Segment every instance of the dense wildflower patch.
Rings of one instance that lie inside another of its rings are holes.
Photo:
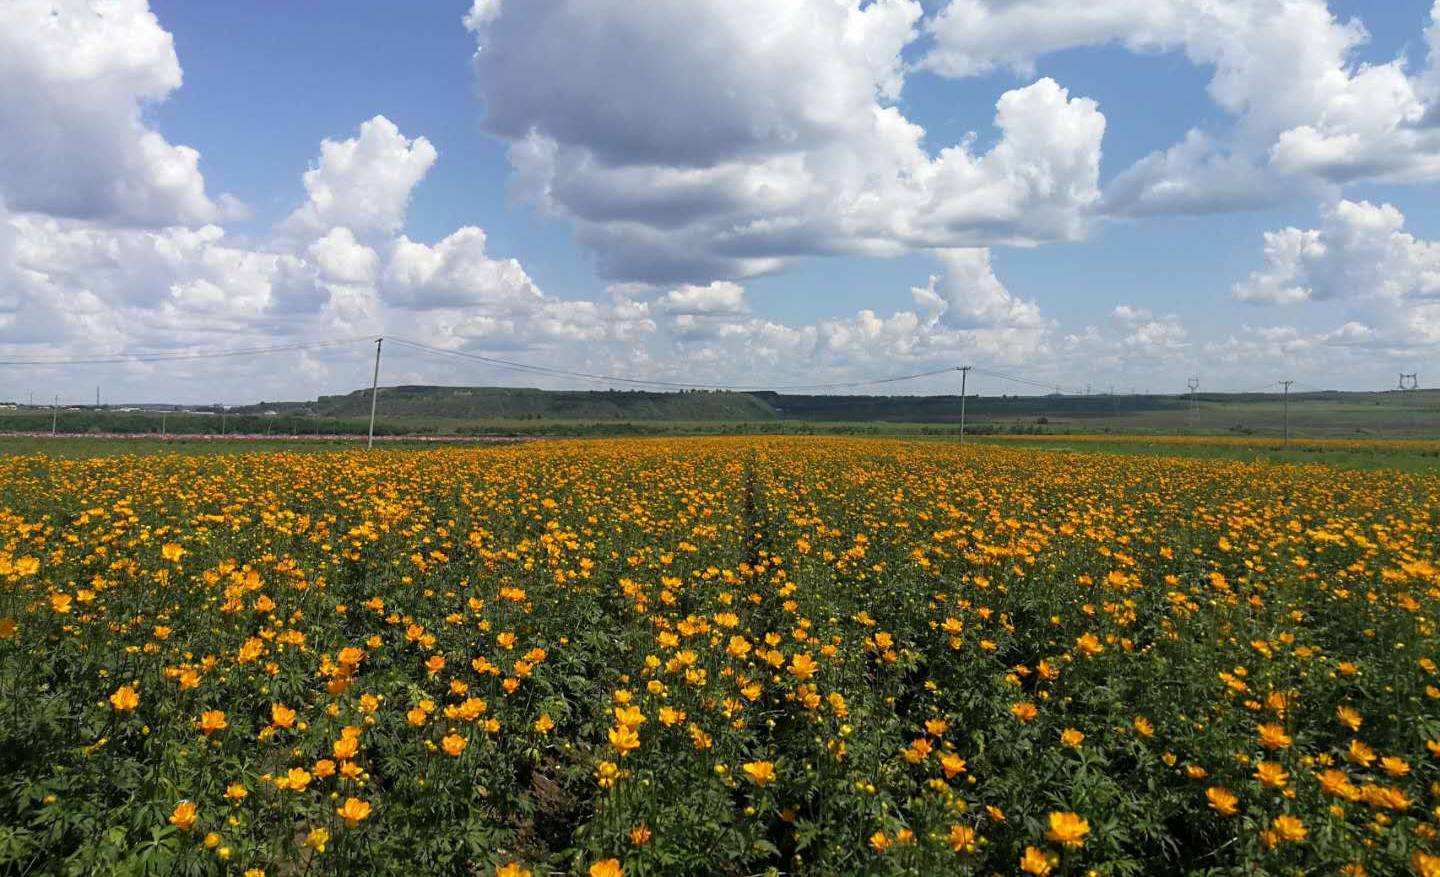
[[[1007,448],[858,440],[709,439],[551,443],[490,449],[59,460],[36,456],[0,460],[0,870],[48,873],[549,873],[616,875],[692,873],[1440,873],[1440,652],[1439,477],[1259,463],[1047,453]]]

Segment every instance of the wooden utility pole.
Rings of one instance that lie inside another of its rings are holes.
[[[966,388],[968,372],[973,366],[966,365],[957,368],[962,374],[962,387],[960,411],[960,422],[959,443],[963,445],[965,437],[966,413]]]
[[[367,450],[373,449],[374,430],[378,389],[378,376],[380,365],[381,350],[384,338],[379,336],[376,340],[376,350],[373,376],[372,381],[372,394],[367,445]]]
[[[1294,383],[1292,379],[1279,381],[1283,388],[1283,446],[1288,448],[1289,437],[1288,406],[1288,393],[1290,386]]]

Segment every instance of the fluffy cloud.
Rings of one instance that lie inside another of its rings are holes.
[[[408,139],[381,116],[363,124],[355,137],[322,143],[320,160],[303,178],[309,198],[265,241],[235,241],[219,225],[131,228],[29,212],[0,212],[0,343],[24,346],[31,355],[66,351],[173,350],[267,344],[285,336],[306,340],[393,333],[453,347],[546,348],[573,342],[628,342],[655,331],[646,305],[622,299],[611,302],[566,301],[544,294],[516,260],[489,256],[483,230],[468,226],[431,245],[395,233],[404,223],[409,196],[435,158],[424,138]],[[314,381],[333,376],[298,353]]]
[[[1404,215],[1393,206],[1343,200],[1323,211],[1321,228],[1304,230],[1292,227],[1264,234],[1264,266],[1234,287],[1235,297],[1243,301],[1274,304],[1318,300],[1380,301],[1397,306],[1405,302],[1440,300],[1440,243],[1420,240],[1403,230]]]
[[[742,287],[732,283],[718,283],[705,287],[683,286],[660,297],[658,311],[667,318],[659,324],[659,342],[671,341],[670,362],[742,379],[754,374],[768,375],[772,384],[811,384],[890,375],[971,361],[1018,364],[1048,355],[1054,323],[1043,318],[1035,303],[1014,296],[994,274],[989,252],[983,249],[950,249],[935,253],[940,271],[911,291],[914,307],[883,316],[868,308],[848,317],[820,319],[811,324],[788,325],[748,315]]]
[[[659,300],[659,305],[665,312],[678,315],[729,316],[744,314],[749,310],[743,287],[733,282],[718,281],[705,286],[685,285],[669,292]]]
[[[1001,136],[991,150],[977,154],[968,141],[930,154],[923,143],[925,132],[892,105],[903,83],[901,51],[913,39],[922,8],[912,0],[771,2],[767,0],[711,1],[679,5],[606,2],[602,11],[578,0],[535,0],[523,3],[478,0],[466,20],[480,44],[474,62],[490,130],[508,141],[515,193],[573,224],[580,241],[597,252],[602,273],[613,278],[658,282],[702,282],[774,271],[797,255],[842,253],[893,255],[912,248],[1021,244],[1081,236],[1095,201],[1104,118],[1095,104],[1045,79],[1000,96],[993,121]],[[608,23],[602,30],[592,27],[597,14]]]
[[[171,144],[146,124],[142,113],[147,104],[162,100],[181,84],[181,70],[171,39],[142,0],[12,0],[0,5],[0,150],[0,188],[11,210],[132,225],[201,224],[239,213],[239,203],[228,196],[213,202],[207,195],[194,148]]]
[[[444,307],[489,306],[499,305],[512,307],[518,302],[540,300],[543,296],[518,261],[511,259],[495,260],[486,255],[486,235],[482,229],[465,226],[433,246],[414,242],[403,236],[394,243],[386,269],[384,283],[387,301],[399,307],[420,310]]]
[[[1393,206],[1343,200],[1323,210],[1320,228],[1304,230],[1290,227],[1264,235],[1264,265],[1232,288],[1236,299],[1267,305],[1329,300],[1340,302],[1351,315],[1346,325],[1322,338],[1328,342],[1388,346],[1440,344],[1440,243],[1422,240],[1403,230],[1405,216]]]
[[[217,225],[192,229],[176,226],[158,230],[112,228],[30,214],[10,217],[9,227],[14,235],[12,263],[20,278],[19,288],[26,316],[45,314],[45,341],[85,340],[108,347],[139,343],[169,347],[178,339],[191,343],[209,343],[235,331],[285,332],[285,323],[266,319],[272,307],[275,280],[304,266],[299,257],[230,244]]]
[[[393,235],[403,227],[412,190],[423,179],[437,158],[437,152],[425,137],[408,139],[382,114],[362,123],[357,137],[341,141],[323,140],[319,162],[304,174],[303,180],[308,199],[278,226],[280,233],[312,238],[335,226],[342,226],[365,238]]]
[[[1182,51],[1194,62],[1214,70],[1208,90],[1215,103],[1237,119],[1232,140],[1226,145],[1195,129],[1178,145],[1151,155],[1120,175],[1106,195],[1106,209],[1117,214],[1242,209],[1351,180],[1410,181],[1440,179],[1440,119],[1435,118],[1437,84],[1440,2],[1432,12],[1428,68],[1410,76],[1404,57],[1385,64],[1357,64],[1352,56],[1368,37],[1360,21],[1338,21],[1323,0],[1238,0],[1222,3],[1181,0],[1105,0],[1079,4],[1056,0],[953,0],[927,25],[935,41],[922,64],[945,76],[972,76],[1005,66],[1028,74],[1039,56],[1070,47],[1119,43],[1136,52]]]

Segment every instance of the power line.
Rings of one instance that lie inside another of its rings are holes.
[[[1062,393],[1069,391],[1078,396],[1078,387],[1067,387],[1057,384],[1024,378],[985,369],[978,367],[973,367],[976,373],[1021,384]]]
[[[702,389],[741,392],[836,389],[889,384],[949,373],[958,370],[953,366],[899,376],[843,382],[762,386],[729,385],[698,382],[678,382],[636,378],[540,366],[479,354],[436,347],[401,338],[386,336],[393,343],[427,353],[480,362],[500,368],[553,377],[565,377],[607,383],[620,383],[635,386],[676,390],[681,389]]]
[[[804,384],[763,385],[725,384],[638,378],[538,365],[476,353],[438,347],[399,337],[386,336],[386,340],[421,353],[471,361],[526,374],[664,390],[700,389],[739,392],[835,390],[888,385],[951,373],[962,368],[953,366],[888,377]],[[333,349],[376,342],[375,336],[319,340],[215,350],[97,354],[86,356],[65,356],[0,359],[0,366],[33,367],[170,362],[256,356],[292,352]],[[977,374],[1060,394],[1080,395],[1083,391],[1078,387],[1001,372],[976,366],[969,366]],[[1189,388],[1193,407],[1198,407],[1198,380],[1191,379]],[[1244,395],[1277,387],[1279,383],[1273,381],[1262,386],[1238,391]],[[1296,388],[1320,391],[1296,381]]]
[[[1249,389],[1236,391],[1236,394],[1241,395],[1258,393],[1276,386],[1282,382],[1273,381],[1272,382]]]

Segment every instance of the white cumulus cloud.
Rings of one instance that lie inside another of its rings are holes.
[[[426,175],[438,156],[434,147],[425,137],[406,138],[388,118],[378,115],[362,124],[356,137],[338,141],[323,140],[319,162],[304,173],[303,180],[308,199],[278,226],[280,233],[314,237],[335,226],[345,226],[363,238],[392,235],[403,227],[412,191]]]
[[[466,19],[478,42],[474,68],[489,130],[508,141],[514,193],[574,225],[579,241],[596,252],[602,274],[618,280],[701,283],[775,271],[799,255],[852,253],[886,257],[917,248],[1023,244],[1082,236],[1095,203],[1104,117],[1095,104],[1046,78],[1000,96],[993,120],[1001,138],[989,151],[976,152],[968,141],[929,153],[923,128],[906,117],[894,102],[904,84],[902,51],[914,38],[922,7],[912,0],[796,0],[706,0],[682,4],[532,0],[522,3],[481,0]]]
[[[170,34],[162,28],[144,0],[8,0],[0,5],[0,189],[10,210],[128,225],[203,224],[236,215],[243,208],[230,196],[212,200],[206,192],[196,149],[170,143],[145,122],[144,107],[163,100],[181,84],[182,73]]]
[[[1106,209],[1113,213],[1156,213],[1242,209],[1319,191],[1323,186],[1361,180],[1398,182],[1440,179],[1440,121],[1436,109],[1440,4],[1433,6],[1427,37],[1430,49],[1423,68],[1403,57],[1379,64],[1357,62],[1354,53],[1369,38],[1361,20],[1340,21],[1322,0],[1096,0],[1084,4],[1061,0],[951,0],[926,26],[935,41],[921,64],[944,76],[973,76],[1003,67],[1028,73],[1040,56],[1078,46],[1118,44],[1140,54],[1179,51],[1212,73],[1208,89],[1212,101],[1236,120],[1234,133],[1226,142],[1196,128],[1180,143],[1145,158],[1116,178],[1106,195]]]
[[[1323,210],[1319,229],[1284,228],[1264,235],[1264,265],[1232,288],[1236,299],[1259,304],[1292,304],[1308,301],[1336,301],[1345,307],[1350,317],[1345,326],[1328,335],[1326,340],[1382,346],[1428,345],[1440,343],[1440,242],[1423,240],[1404,230],[1404,215],[1392,205],[1342,200]]]

